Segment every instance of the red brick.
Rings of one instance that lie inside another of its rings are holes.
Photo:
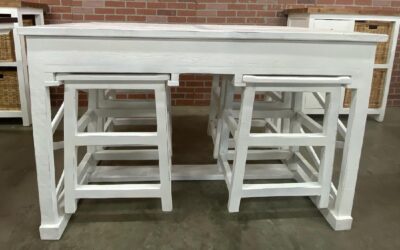
[[[109,8],[96,8],[95,10],[95,14],[113,14],[115,13],[115,9]]]
[[[144,8],[146,7],[146,3],[144,2],[126,2],[126,7],[131,8]]]
[[[286,19],[281,12],[283,8],[292,8],[315,4],[329,6],[337,5],[351,7],[361,6],[365,9],[373,11],[378,7],[400,11],[400,0],[394,0],[195,0],[122,0],[27,0],[31,2],[38,2],[50,4],[50,13],[45,15],[46,23],[57,23],[83,21],[113,21],[175,23],[249,24],[256,25],[262,24],[267,25],[286,25]],[[171,102],[178,105],[207,105],[210,95],[211,75],[199,75],[187,74],[180,77],[182,88],[172,88],[173,97],[182,100],[177,102],[174,98]],[[398,43],[395,63],[391,83],[390,94],[388,105],[395,105],[400,106],[400,45]],[[60,105],[63,97],[63,88],[51,89],[52,105]],[[80,95],[80,104],[86,104],[87,97]],[[154,98],[154,95],[146,95],[145,98]],[[178,91],[189,91],[183,93]]]
[[[176,10],[162,9],[158,10],[157,11],[157,15],[173,16],[176,16]]]
[[[84,20],[93,21],[98,21],[105,20],[105,19],[104,15],[84,15]]]
[[[125,7],[125,2],[123,1],[106,1],[105,4],[106,7]]]

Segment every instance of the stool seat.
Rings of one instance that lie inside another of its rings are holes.
[[[339,85],[346,84],[344,85],[350,84],[351,78],[347,76],[289,76],[284,76],[274,75],[270,76],[256,75],[243,75],[243,83],[256,83],[269,84],[267,83],[276,84],[281,84],[279,83],[288,84],[294,84],[298,85],[299,84],[303,85],[314,84],[318,85],[325,84],[341,84]]]
[[[80,81],[78,82],[91,81],[102,82],[119,81],[117,82],[126,81],[169,81],[171,77],[169,74],[104,74],[81,74],[77,73],[73,74],[69,73],[68,74],[64,73],[59,73],[55,75],[56,80],[63,81],[68,81],[72,84],[72,81]]]

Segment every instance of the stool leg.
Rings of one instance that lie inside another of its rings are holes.
[[[303,93],[301,92],[293,92],[292,95],[291,108],[295,113],[300,112],[302,111],[303,97]],[[293,118],[291,118],[289,123],[290,127],[290,132],[293,133],[301,133],[301,124],[297,118],[296,114]],[[298,170],[297,169],[297,164],[293,164],[293,161],[288,161],[290,162],[289,166],[292,171]],[[291,146],[293,147],[289,147],[290,151],[294,153],[299,151],[299,147],[297,146]]]
[[[218,109],[216,114],[217,116],[217,125],[215,138],[214,145],[214,149],[213,153],[214,159],[218,159],[219,150],[221,138],[222,126],[222,117],[223,111],[227,105],[228,106],[231,107],[233,102],[234,91],[232,90],[229,96],[227,95],[228,91],[231,86],[228,85],[230,85],[232,80],[226,76],[225,75],[222,79],[222,85],[220,91],[220,103],[216,105],[218,105]]]
[[[290,119],[288,118],[282,118],[281,121],[281,133],[289,133],[290,131]],[[293,107],[292,106],[292,102],[293,102],[292,98],[292,94],[287,92],[285,92],[284,94],[283,92],[283,97],[284,101],[283,106],[289,108]],[[287,147],[281,147],[287,149],[289,148]]]
[[[93,110],[97,109],[98,95],[98,91],[93,89],[89,89],[91,90],[88,90],[88,110]],[[97,117],[93,117],[88,124],[87,129],[88,132],[101,132],[103,131],[98,131],[98,119]],[[96,146],[87,146],[87,152],[90,153],[94,153],[96,150]]]
[[[229,80],[225,79],[224,80],[224,85],[225,89],[223,90],[225,93],[225,99],[220,112],[221,114],[219,120],[218,118],[218,122],[219,132],[218,130],[219,138],[219,144],[214,146],[218,148],[218,156],[224,156],[228,153],[229,145],[229,138],[230,132],[228,127],[224,118],[224,112],[227,111],[232,108],[234,92],[234,88],[233,84],[229,83]],[[220,171],[224,170],[220,167],[223,166],[223,162],[219,161],[222,159],[227,159],[224,157],[217,157],[218,161],[218,166]]]
[[[252,115],[255,95],[255,87],[245,87],[242,97],[242,101],[240,110],[235,152],[235,156],[233,164],[232,177],[231,186],[229,195],[228,208],[229,212],[238,212],[240,204],[245,168],[247,158],[248,146],[248,140],[250,132],[252,119]]]
[[[219,107],[218,106],[217,101],[214,95],[214,94],[216,90],[219,86],[220,76],[218,75],[214,75],[212,80],[212,84],[210,100],[210,107],[208,123],[208,128],[207,132],[210,137],[212,135],[212,131],[214,128],[217,117],[217,111]]]
[[[172,121],[171,114],[172,110],[171,93],[170,87],[166,87],[167,100],[168,114],[167,113],[168,121],[168,129],[169,141],[168,139],[169,145],[168,143],[169,147],[168,147],[169,149],[170,156],[171,158],[173,154],[172,145]]]
[[[168,124],[169,120],[168,115],[168,109],[166,88],[164,84],[163,86],[155,89],[156,112],[157,120],[157,132],[159,140],[158,148],[159,156],[159,164],[161,191],[162,211],[172,211],[173,205],[172,207],[171,174],[171,159],[169,151],[169,137]]]
[[[328,140],[327,145],[322,148],[321,155],[321,160],[319,172],[319,182],[322,187],[321,195],[317,199],[317,208],[327,208],[329,203],[329,199],[331,182],[333,169],[335,149],[337,130],[337,120],[339,115],[340,103],[336,100],[340,100],[341,94],[340,89],[338,88],[331,92],[327,93],[325,105],[325,115],[323,123],[323,133],[327,136]]]
[[[77,131],[77,114],[78,106],[77,95],[77,91],[69,86],[65,84],[65,90],[64,101],[65,105],[64,114],[64,188],[65,192],[64,196],[65,202],[65,213],[75,213],[77,206],[77,199],[75,198],[74,191],[77,185],[77,148],[74,144],[74,138]]]

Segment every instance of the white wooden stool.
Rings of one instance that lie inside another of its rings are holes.
[[[147,98],[151,95],[154,95],[154,91],[150,90],[128,90],[109,89],[105,90],[91,90],[88,94],[88,102],[89,108],[100,110],[120,110],[117,112],[106,112],[98,121],[97,132],[104,131],[112,132],[116,126],[133,125],[156,125],[157,123],[154,100]],[[169,151],[172,157],[172,143],[171,108],[171,99],[170,88],[166,87],[167,97],[168,117],[169,145]],[[142,99],[132,98],[124,99],[118,98],[118,94],[129,95],[144,95],[147,97]]]
[[[214,158],[217,159],[219,148],[219,142],[220,136],[218,126],[219,125],[218,121],[222,114],[222,106],[225,99],[225,95],[226,85],[232,80],[232,76],[222,75],[214,75],[212,82],[209,117],[208,120],[208,129],[207,133],[211,137],[214,144]],[[263,98],[254,103],[254,110],[263,110],[267,108],[289,108],[291,104],[291,97],[288,93],[270,92],[263,92],[265,93],[260,93]],[[269,118],[253,116],[252,127],[262,128],[267,131],[271,130],[280,130],[288,128],[287,120],[278,118]],[[239,112],[235,112],[240,109],[240,102],[236,101],[232,101],[232,114],[238,119]],[[229,139],[228,147],[233,149],[235,144],[233,139]],[[236,90],[234,94],[241,94],[240,90]]]
[[[57,80],[64,82],[65,87],[64,136],[65,208],[66,213],[75,213],[77,206],[77,200],[86,198],[161,198],[163,211],[172,211],[171,174],[170,133],[167,83],[170,79],[170,75],[164,74],[131,75],[123,74],[57,74]],[[129,160],[159,160],[160,183],[132,184],[111,184],[99,185],[87,183],[86,177],[97,165],[99,160]],[[105,90],[153,90],[155,95],[155,113],[150,114],[146,113],[138,114],[139,109],[132,111],[128,102],[125,107],[119,103],[109,104],[105,106],[99,106],[98,97]],[[106,117],[129,117],[130,113],[140,117],[156,117],[157,123],[157,132],[108,132],[103,123]],[[89,102],[88,109],[82,116],[78,118],[78,90],[89,90]],[[112,147],[132,146],[154,146],[158,149],[106,150],[102,147]],[[87,153],[79,163],[78,161],[77,150],[78,146],[87,146]]]
[[[328,207],[336,139],[337,123],[341,97],[341,88],[351,82],[349,77],[278,76],[259,76],[245,75],[243,79],[244,87],[238,122],[232,112],[232,102],[234,89],[232,84],[226,84],[225,97],[222,110],[222,116],[219,120],[220,137],[219,144],[218,165],[225,171],[225,178],[229,192],[228,211],[233,212],[239,212],[241,198],[254,197],[295,196],[312,196],[318,208],[324,208]],[[287,168],[294,172],[295,179],[298,183],[243,184],[246,164],[247,160],[282,160]],[[253,111],[255,95],[257,91],[281,92],[292,93],[292,103],[289,109],[284,108],[259,110]],[[302,112],[303,92],[317,92],[326,93],[325,106],[325,114],[322,126],[317,122]],[[290,120],[290,127],[286,130],[277,130],[272,133],[258,133],[250,132],[253,118],[262,116],[266,118],[281,118]],[[319,166],[312,166],[301,153],[299,147],[321,147],[321,160]],[[228,152],[228,146],[230,133],[235,141],[235,152]],[[249,155],[249,148],[257,148],[258,150]],[[233,160],[232,169],[229,164],[229,159]]]

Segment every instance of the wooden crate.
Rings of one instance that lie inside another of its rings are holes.
[[[386,69],[375,69],[374,72],[372,85],[369,103],[369,108],[380,108],[382,105],[382,99],[384,92],[384,88],[386,77],[387,72]],[[344,103],[343,107],[347,108],[350,106],[351,100],[351,94],[350,90],[346,90],[345,94]]]
[[[391,22],[366,21],[365,21],[357,21],[355,24],[355,31],[359,32],[379,34],[384,34],[389,35],[389,40],[386,42],[379,43],[377,47],[375,62],[377,64],[386,64],[388,59],[390,50],[391,38],[393,27],[393,23]]]
[[[19,85],[18,84],[17,74],[17,71],[14,69],[3,69],[5,70],[0,70],[0,110],[20,110]]]

